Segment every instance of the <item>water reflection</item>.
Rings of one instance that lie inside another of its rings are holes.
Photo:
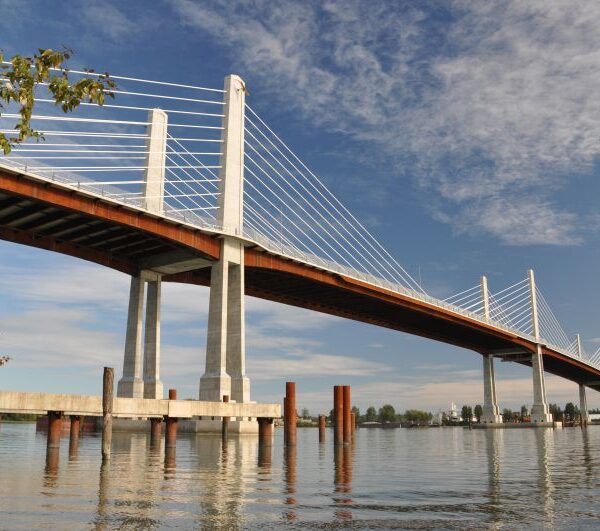
[[[284,449],[284,462],[285,488],[286,497],[284,502],[288,507],[284,511],[284,516],[287,521],[295,521],[297,518],[297,512],[295,507],[297,502],[296,498],[297,466],[297,446],[286,446]]]
[[[538,493],[541,509],[549,522],[553,522],[554,518],[554,505],[553,498],[555,489],[552,480],[552,475],[550,465],[551,453],[553,449],[553,442],[552,438],[554,431],[552,428],[539,428],[534,430],[535,434],[537,452],[538,470],[539,474],[538,478]]]
[[[44,479],[44,486],[48,488],[54,488],[57,486],[58,482],[59,460],[60,456],[60,447],[47,447],[46,454],[45,470]]]
[[[484,431],[486,443],[486,453],[488,469],[488,492],[490,512],[492,517],[492,522],[499,523],[502,521],[503,512],[502,505],[500,467],[501,459],[500,449],[504,432],[502,429],[488,429]]]
[[[101,466],[100,437],[80,437],[77,452],[70,447],[68,464],[65,437],[62,450],[52,449],[47,453],[45,434],[35,434],[34,428],[4,425],[0,433],[0,527],[30,529],[42,527],[49,520],[58,529],[78,527],[147,529],[164,527],[214,529],[302,527],[339,528],[359,527],[370,528],[472,528],[475,522],[482,528],[595,528],[600,511],[595,501],[600,494],[600,476],[595,465],[600,444],[600,428],[554,430],[542,429],[468,431],[453,428],[434,430],[368,430],[349,446],[318,445],[314,431],[299,430],[297,448],[283,448],[280,431],[276,432],[273,447],[259,446],[255,437],[231,437],[224,447],[220,436],[179,434],[176,457],[166,452],[163,444],[151,444],[149,434],[114,433],[112,459]]]
[[[334,493],[333,500],[336,507],[334,512],[336,519],[343,521],[352,520],[352,511],[347,507],[353,503],[351,496],[352,490],[353,456],[354,446],[352,443],[347,445],[340,445],[334,446]]]

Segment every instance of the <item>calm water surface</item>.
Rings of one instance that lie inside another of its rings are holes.
[[[327,444],[318,445],[316,429],[299,429],[297,450],[287,451],[282,448],[282,430],[277,430],[272,451],[260,454],[255,437],[232,438],[224,448],[218,436],[180,434],[175,455],[165,459],[164,448],[150,448],[149,436],[114,433],[112,458],[108,466],[101,466],[99,437],[83,435],[76,450],[69,448],[68,438],[63,438],[59,454],[47,459],[45,434],[35,432],[35,425],[1,424],[0,429],[0,529],[150,529],[173,528],[232,529],[240,528],[397,529],[567,528],[572,529],[600,528],[600,427],[581,429],[467,430],[452,428],[417,430],[359,430],[353,447],[333,449],[330,430]]]

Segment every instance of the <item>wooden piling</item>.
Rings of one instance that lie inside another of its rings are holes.
[[[165,448],[173,448],[176,446],[177,432],[177,423],[178,419],[173,417],[167,416],[165,426]],[[177,391],[174,389],[169,389],[168,396],[170,400],[177,400]]]
[[[353,412],[351,412],[351,437],[352,441],[353,441],[355,437],[356,427],[356,414]]]
[[[62,419],[63,417],[62,412],[52,411],[48,411],[48,421],[47,444],[47,448],[60,448],[60,439],[62,428]]]
[[[297,433],[296,426],[297,422],[296,415],[296,393],[295,382],[286,382],[286,390],[285,411],[285,418],[284,423],[285,437],[284,437],[286,446],[296,446],[296,437]]]
[[[103,415],[102,442],[102,459],[110,459],[110,455],[112,442],[112,420],[113,404],[114,382],[114,369],[109,367],[104,367],[103,380],[103,395],[102,399]]]
[[[222,438],[223,442],[228,440],[229,418],[229,417],[222,417]],[[227,395],[223,395],[223,402],[228,404],[229,400],[229,396]]]
[[[343,396],[343,386],[335,385],[334,390],[334,444],[339,445],[343,444],[343,405],[344,401]]]
[[[352,441],[351,428],[351,390],[349,385],[344,385],[343,388],[343,438],[344,444],[348,444]]]
[[[325,415],[319,415],[319,422],[318,426],[319,430],[319,443],[324,443],[326,439],[325,437],[326,431],[326,419]]]

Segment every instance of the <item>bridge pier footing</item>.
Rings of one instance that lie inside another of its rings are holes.
[[[495,424],[502,423],[502,417],[499,412],[499,408],[497,403],[495,379],[494,366],[494,359],[492,354],[483,355],[483,369],[484,391],[484,402],[483,407],[482,422],[486,424]]]
[[[586,427],[589,422],[589,412],[587,404],[586,389],[585,384],[579,384],[580,413],[581,419],[581,425]]]
[[[538,344],[537,352],[532,355],[533,389],[534,402],[531,411],[531,418],[533,423],[550,423],[554,420],[550,413],[546,398],[545,384],[543,362],[541,348]]]

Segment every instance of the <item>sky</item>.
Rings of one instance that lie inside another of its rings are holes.
[[[32,53],[38,48],[67,46],[73,50],[72,68],[88,67],[120,75],[220,88],[227,73],[240,74],[249,90],[248,102],[429,292],[442,298],[476,284],[484,273],[493,292],[521,280],[532,267],[539,286],[568,332],[581,334],[588,352],[600,347],[598,263],[600,236],[599,179],[600,93],[600,4],[580,1],[306,1],[196,1],[190,0],[45,2],[0,0],[0,47],[7,56]],[[432,410],[482,402],[482,368],[479,354],[414,336],[247,297],[247,366],[253,401],[280,402],[287,379],[298,382],[298,405],[314,413],[330,411],[333,384],[352,384],[354,402],[362,409],[390,402],[397,410],[416,408]],[[100,393],[102,366],[109,365],[121,372],[129,278],[124,274],[66,256],[0,241],[0,350],[13,358],[0,372],[1,389],[83,393]],[[166,388],[177,388],[181,397],[196,397],[204,363],[208,289],[164,283],[162,315],[162,379]],[[516,408],[532,402],[531,369],[497,361],[496,374],[499,406]],[[549,402],[578,401],[575,383],[546,375]],[[600,396],[588,390],[588,405],[600,407]]]

